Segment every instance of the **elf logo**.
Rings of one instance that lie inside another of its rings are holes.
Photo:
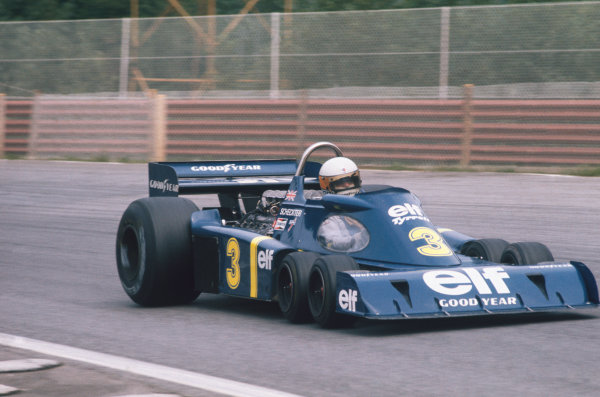
[[[273,258],[274,250],[270,249],[265,249],[267,250],[262,250],[258,252],[258,258],[257,256],[258,262],[257,260],[259,269],[264,269],[271,270],[272,266],[272,262]]]
[[[509,294],[510,291],[503,279],[509,279],[510,277],[502,267],[489,267],[480,271],[474,268],[465,268],[460,271],[456,270],[439,270],[424,272],[423,279],[426,285],[434,291],[442,294],[455,296],[467,294],[475,287],[479,294],[484,295],[493,294],[492,288],[499,294]]]
[[[357,295],[357,291],[352,289],[346,290],[340,290],[338,298],[338,302],[341,308],[355,313],[356,309]]]

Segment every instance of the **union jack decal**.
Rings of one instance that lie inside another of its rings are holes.
[[[288,201],[294,201],[297,193],[297,191],[290,190],[286,193],[285,200]]]

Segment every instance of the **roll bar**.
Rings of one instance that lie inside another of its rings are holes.
[[[299,176],[303,174],[304,168],[307,161],[310,155],[315,151],[320,148],[326,147],[332,149],[338,157],[343,156],[343,153],[339,147],[332,143],[324,141],[318,142],[311,145],[305,150],[300,160],[296,171],[295,176]]]

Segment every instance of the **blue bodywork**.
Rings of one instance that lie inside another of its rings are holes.
[[[149,164],[150,196],[176,196],[182,194],[218,194],[222,204],[220,208],[209,208],[193,213],[191,220],[191,231],[195,248],[194,259],[195,272],[205,278],[197,283],[204,291],[264,300],[276,299],[275,275],[279,264],[288,253],[296,251],[311,251],[323,255],[340,254],[319,241],[318,231],[324,220],[333,215],[351,218],[365,227],[369,237],[368,244],[362,249],[348,253],[360,266],[361,270],[337,272],[336,282],[337,312],[366,318],[383,319],[520,312],[595,307],[599,302],[597,286],[593,275],[584,264],[576,262],[554,262],[517,266],[488,262],[459,254],[461,247],[473,238],[451,230],[436,227],[426,215],[418,198],[405,189],[388,186],[364,186],[364,191],[354,196],[331,195],[315,196],[307,193],[318,189],[318,163],[306,163],[302,175],[294,175],[299,167],[295,160],[269,160],[265,161],[171,163],[153,163]],[[235,221],[236,213],[244,211],[237,202],[254,203],[269,189],[282,191],[282,198],[273,217],[273,233],[264,234],[241,227]]]

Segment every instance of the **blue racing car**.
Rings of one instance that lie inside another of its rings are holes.
[[[146,307],[190,303],[202,292],[218,293],[266,301],[276,301],[285,317],[292,322],[314,321],[326,328],[348,326],[358,318],[391,319],[527,312],[594,307],[600,303],[594,275],[585,264],[577,262],[556,262],[546,245],[535,242],[509,243],[500,239],[476,239],[452,230],[435,226],[425,214],[417,197],[405,189],[384,185],[361,185],[358,170],[353,169],[352,162],[344,163],[342,151],[333,143],[319,142],[308,147],[299,160],[265,160],[149,163],[149,197],[132,202],[121,217],[116,240],[117,267],[122,286],[133,301]],[[342,179],[329,174],[330,165],[308,160],[315,150],[322,148],[333,151],[338,167],[347,172]],[[217,194],[219,206],[199,210],[195,203],[179,196],[185,194]]]

